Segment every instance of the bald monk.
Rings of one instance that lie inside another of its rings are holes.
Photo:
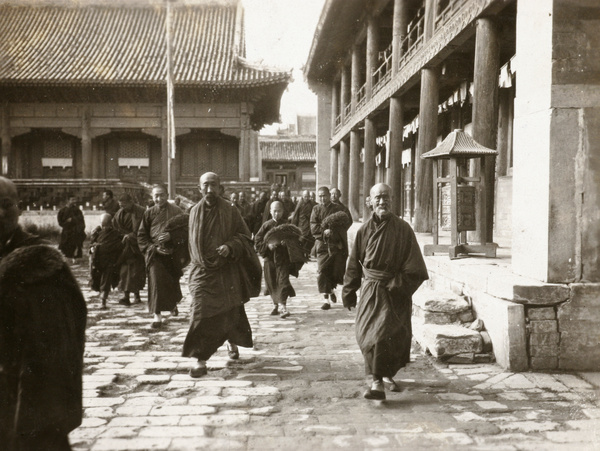
[[[385,400],[385,387],[391,391],[400,391],[399,386],[392,380],[396,373],[409,362],[412,333],[411,323],[412,295],[428,277],[427,269],[414,233],[410,225],[391,213],[392,188],[385,184],[377,184],[370,189],[370,202],[373,212],[371,218],[362,225],[358,231],[345,274],[342,296],[344,306],[349,309],[357,307],[356,322],[356,338],[364,358],[366,372],[372,380],[370,386],[364,394],[365,399]],[[361,297],[357,306],[357,292],[360,288]]]
[[[237,208],[229,201],[220,196],[221,188],[219,176],[211,171],[200,176],[200,190],[203,195],[202,200],[191,209],[189,221],[189,247],[191,262],[191,269],[189,279],[189,290],[192,304],[191,323],[183,347],[183,356],[195,358],[196,362],[190,371],[190,376],[196,378],[207,375],[206,361],[228,340],[229,346],[229,358],[239,359],[239,346],[253,347],[252,332],[243,304],[251,298],[243,279],[243,268],[247,266],[246,258],[250,253],[259,263],[252,245],[250,232]],[[257,282],[259,291],[261,282],[259,273]]]

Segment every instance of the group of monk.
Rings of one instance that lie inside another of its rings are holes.
[[[291,213],[280,199],[271,199],[268,219],[253,233],[237,205],[224,198],[218,175],[209,171],[200,177],[199,189],[204,197],[187,213],[168,201],[166,187],[157,184],[152,188],[153,207],[137,207],[128,195],[119,196],[117,211],[103,215],[101,227],[95,231],[90,269],[100,271],[96,283],[102,293],[119,279],[126,297],[130,292],[138,302],[143,274],[148,276],[149,309],[154,315],[152,327],[162,327],[161,312],[170,311],[173,315],[182,296],[178,280],[189,263],[189,290],[191,298],[191,320],[181,355],[195,359],[189,375],[197,379],[207,374],[206,361],[226,342],[230,359],[239,359],[239,347],[253,347],[253,337],[244,304],[260,294],[263,272],[257,252],[263,256],[265,283],[275,305],[272,314],[289,317],[286,300],[295,294],[289,280],[307,260],[313,247],[318,260],[318,289],[325,301],[321,308],[327,311],[336,300],[335,285],[342,284],[342,304],[350,310],[356,308],[356,336],[370,381],[363,397],[383,401],[387,391],[402,390],[392,377],[410,360],[412,294],[429,276],[413,230],[408,223],[391,212],[392,191],[386,183],[371,187],[368,203],[372,216],[359,227],[348,259],[347,232],[352,220],[347,210],[339,201],[339,191],[322,187],[318,191],[319,204],[315,205],[306,191]],[[0,176],[0,310],[4,313],[0,317],[0,440],[9,449],[68,449],[68,433],[81,423],[83,357],[87,311],[86,302],[66,260],[50,244],[20,228],[17,190],[13,182]],[[58,214],[69,235],[81,238],[81,221],[74,200]],[[69,259],[81,256],[79,247],[62,238],[59,248]],[[107,258],[107,247],[120,249],[118,260]],[[101,271],[112,264],[112,272]]]

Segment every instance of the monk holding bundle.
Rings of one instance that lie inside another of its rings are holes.
[[[392,379],[400,368],[409,363],[412,334],[411,321],[412,295],[429,275],[414,233],[410,225],[391,213],[391,188],[385,184],[377,184],[370,189],[370,201],[374,214],[358,230],[344,279],[343,302],[346,308],[357,307],[356,322],[356,337],[365,361],[365,370],[372,379],[371,385],[364,394],[365,399],[385,400],[384,387],[392,391],[401,391]],[[361,297],[358,306],[356,292],[360,288]],[[364,282],[361,288],[361,280],[364,275]]]

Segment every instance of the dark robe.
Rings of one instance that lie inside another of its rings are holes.
[[[308,256],[315,242],[315,240],[310,231],[310,219],[313,207],[317,204],[311,200],[305,201],[302,197],[296,207],[291,219],[291,223],[299,227],[302,233],[302,242],[306,253]]]
[[[252,219],[251,221],[252,211],[252,205],[246,200],[242,201],[239,201],[238,206],[240,210],[240,212],[248,227],[250,230]]]
[[[114,217],[115,215],[118,211],[120,209],[119,202],[113,198],[109,198],[103,203],[103,207],[105,211],[109,214]]]
[[[358,231],[345,275],[342,298],[345,307],[357,307],[356,322],[356,338],[365,360],[366,373],[382,377],[393,377],[399,369],[409,363],[412,334],[411,322],[412,304],[412,295],[429,275],[413,230],[407,222],[393,215],[380,222],[374,214]],[[361,293],[358,305],[356,292],[359,288]],[[361,279],[364,275],[364,281],[361,287]]]
[[[85,231],[85,221],[82,211],[76,206],[65,206],[59,210],[57,217],[58,223],[62,230],[59,246],[59,250],[68,258],[78,258],[82,257],[82,247],[86,236]]]
[[[217,198],[217,203],[210,208],[204,199],[191,209],[189,225],[189,249],[191,261],[191,269],[189,279],[189,289],[192,300],[192,317],[189,331],[185,340],[182,356],[208,360],[226,340],[234,344],[246,347],[253,347],[252,333],[243,304],[250,299],[244,288],[242,268],[245,264],[244,258],[248,251],[252,252],[250,233],[238,210],[225,199]],[[226,257],[219,256],[216,249],[222,245],[227,245],[230,249],[230,254]]]
[[[269,199],[262,200],[258,199],[252,204],[251,215],[251,222],[250,227],[254,236],[258,231],[263,223],[263,215],[265,208],[265,206]]]
[[[178,207],[168,202],[163,209],[156,205],[144,211],[137,236],[138,243],[140,250],[145,256],[146,269],[148,277],[148,307],[150,313],[159,313],[163,311],[172,311],[182,298],[182,294],[179,282],[181,275],[181,268],[176,258],[171,254],[165,255],[159,252],[161,247],[157,237],[166,230],[167,223],[170,219],[183,214],[183,211]]]
[[[98,228],[91,234],[90,259],[90,286],[92,290],[104,293],[108,293],[112,288],[116,288],[119,282],[120,258],[124,248],[122,241],[122,235],[115,229],[111,226]]]
[[[311,232],[316,241],[316,252],[318,267],[317,285],[320,293],[328,294],[332,292],[338,284],[342,284],[346,265],[346,260],[348,255],[347,232],[348,228],[352,225],[352,219],[344,213],[343,219],[332,228],[332,234],[328,237],[323,237],[323,223],[327,217],[339,212],[344,212],[343,207],[330,201],[329,205],[318,204],[313,208],[310,222]]]
[[[264,258],[264,275],[266,287],[265,295],[270,295],[274,304],[277,305],[281,303],[285,304],[288,298],[297,296],[290,280],[290,260],[287,248],[281,244],[273,250],[268,249],[268,243],[265,239],[266,234],[279,225],[287,223],[287,220],[283,219],[278,222],[273,219],[271,219],[262,225],[255,237],[255,245],[257,252]]]
[[[113,227],[124,235],[124,249],[121,258],[119,287],[122,291],[129,292],[138,292],[144,288],[146,280],[146,272],[144,258],[139,248],[137,240],[137,233],[145,208],[134,204],[131,211],[120,209],[115,215],[113,219]]]
[[[60,253],[52,247],[38,244],[42,241],[18,229],[8,243],[0,248],[0,377],[0,448],[8,450],[69,450],[68,433],[80,425],[82,420],[82,376],[86,318],[87,312],[85,300],[72,273]]]

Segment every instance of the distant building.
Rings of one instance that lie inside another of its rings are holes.
[[[2,173],[16,180],[26,202],[47,202],[64,196],[65,190],[74,191],[84,201],[98,195],[103,185],[131,190],[167,180],[168,155],[167,124],[165,4],[149,1],[124,2],[120,0],[82,3],[66,1],[30,6],[16,1],[0,5],[0,76]],[[196,0],[172,2],[174,105],[176,152],[172,166],[172,176],[179,193],[195,192],[199,175],[208,170],[218,173],[228,183],[247,182],[261,173],[257,153],[257,130],[279,119],[280,98],[292,74],[249,63],[245,58],[244,18],[241,0]]]
[[[279,136],[259,136],[259,143],[260,153],[262,164],[262,180],[270,183],[279,183],[286,186],[294,195],[298,195],[305,189],[315,191],[316,183],[315,163],[316,153],[316,144],[314,136]]]

